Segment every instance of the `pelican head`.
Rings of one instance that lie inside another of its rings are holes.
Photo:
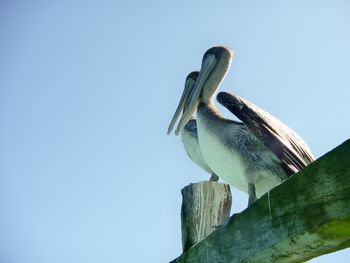
[[[187,103],[181,118],[174,134],[179,134],[196,110],[200,101],[209,104],[213,96],[217,90],[221,82],[224,78],[230,67],[233,56],[233,52],[228,48],[220,46],[216,46],[211,48],[205,52],[202,61],[201,69],[199,73],[198,77],[192,90],[187,94],[188,98],[186,99]],[[174,118],[179,116],[175,112]],[[183,103],[181,98],[179,105]]]
[[[188,99],[191,92],[195,85],[195,83],[199,74],[199,72],[197,71],[193,71],[186,77],[185,86],[179,103],[172,119],[169,125],[167,133],[169,135],[173,129],[175,123],[179,116],[182,110],[184,113],[188,107],[189,100]]]

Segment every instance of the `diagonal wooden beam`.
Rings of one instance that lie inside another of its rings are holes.
[[[264,195],[249,208],[237,215],[232,216],[228,222],[220,227],[205,239],[185,252],[178,258],[171,262],[175,263],[214,262],[220,263],[237,262],[303,262],[315,257],[346,248],[350,246],[350,140],[347,141],[311,164],[307,167]]]

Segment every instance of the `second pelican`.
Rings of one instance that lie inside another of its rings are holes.
[[[205,161],[200,148],[198,138],[197,128],[197,124],[195,119],[191,117],[191,118],[186,124],[180,133],[181,140],[186,152],[190,159],[205,171],[211,175],[210,181],[218,181],[219,179],[217,175],[211,170]],[[179,115],[181,111],[185,112],[187,107],[188,101],[188,95],[193,89],[199,73],[198,71],[194,71],[189,74],[186,78],[185,85],[182,96],[180,97],[184,98],[183,103],[178,105],[177,111],[176,115]],[[168,135],[174,127],[175,122],[171,122],[168,129]]]

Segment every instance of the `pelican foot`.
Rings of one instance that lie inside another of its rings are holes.
[[[218,182],[219,180],[219,178],[214,172],[211,176],[209,181]]]

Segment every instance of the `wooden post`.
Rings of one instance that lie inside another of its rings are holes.
[[[182,241],[183,251],[185,251],[206,237],[211,233],[219,226],[223,224],[230,214],[232,199],[229,185],[210,181],[206,181],[188,185],[181,191],[183,198],[181,213]]]
[[[303,262],[315,257],[350,247],[350,139],[338,147],[317,160],[263,196],[241,213],[232,217],[210,235],[196,245],[189,249],[172,262],[181,263],[193,263],[197,262],[206,263],[215,262],[219,263],[238,262]]]

